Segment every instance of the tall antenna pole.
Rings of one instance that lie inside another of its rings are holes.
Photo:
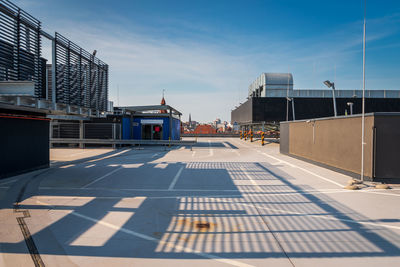
[[[362,106],[362,132],[361,161],[361,181],[364,181],[364,156],[365,136],[364,138],[365,132],[365,57],[366,37],[366,0],[364,2],[364,14],[363,35],[363,85]]]
[[[288,80],[287,87],[286,106],[286,121],[289,121],[288,112],[289,114],[289,80],[290,66],[288,66]]]
[[[119,106],[119,84],[117,84],[117,106]]]

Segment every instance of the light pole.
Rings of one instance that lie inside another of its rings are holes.
[[[334,116],[337,117],[336,101],[335,96],[335,86],[334,82],[329,82],[331,81],[327,80],[323,82],[328,88],[332,88],[333,100],[334,112]]]
[[[295,119],[295,115],[294,102],[294,98],[286,97],[287,101],[287,102],[291,102],[292,104],[292,108],[293,122]],[[287,122],[288,120],[288,104],[287,106]]]
[[[361,150],[361,181],[364,181],[364,155],[365,135],[365,58],[366,38],[366,0],[364,2],[364,13],[363,34],[363,84],[362,105],[362,131]]]
[[[350,115],[353,115],[353,107],[354,103],[352,102],[348,102],[347,104],[350,108]]]

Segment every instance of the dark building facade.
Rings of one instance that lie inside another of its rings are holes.
[[[284,97],[254,97],[247,100],[247,101],[231,112],[231,121],[243,124],[266,122],[275,122],[286,121],[287,105],[287,99]],[[300,97],[298,98],[292,98],[294,102],[295,118],[296,120],[316,118],[329,117],[334,116],[333,102],[332,98],[316,97]],[[367,113],[376,112],[400,112],[400,98],[367,98],[365,100],[365,110]],[[362,110],[362,98],[336,98],[337,112],[338,116],[348,114],[350,114],[350,106],[346,103],[353,103],[353,114],[360,114]],[[288,104],[288,119],[293,121],[293,114],[292,103]]]
[[[262,73],[249,87],[249,89],[247,101],[231,111],[231,122],[241,125],[250,125],[255,124],[277,122],[289,120],[298,120],[315,118],[330,117],[334,116],[334,97],[336,101],[337,116],[343,115],[358,114],[362,112],[362,90],[342,90],[320,89],[311,90],[301,89],[293,89],[293,76],[289,73]],[[400,112],[400,90],[365,90],[365,112],[369,113],[376,112]]]

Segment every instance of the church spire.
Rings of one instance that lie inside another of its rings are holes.
[[[162,105],[166,105],[166,102],[164,97],[165,89],[163,89],[162,94],[161,106]]]
[[[161,104],[162,105],[166,105],[166,102],[164,96],[165,89],[163,89],[162,98],[160,105]],[[167,110],[160,110],[160,113],[167,113]]]

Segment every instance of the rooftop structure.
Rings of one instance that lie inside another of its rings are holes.
[[[254,97],[258,97],[283,98],[287,97],[294,98],[332,98],[332,89],[294,89],[293,75],[290,73],[262,73],[255,81],[249,85],[249,98]],[[400,90],[366,90],[365,95],[368,98],[400,98]],[[340,89],[335,91],[335,97],[340,98],[362,98],[362,90],[356,90]]]
[[[282,90],[286,92],[288,90],[293,90],[293,77],[291,73],[262,73],[254,82],[249,85],[249,97],[268,97],[267,92],[273,90]]]
[[[0,0],[0,94],[1,102],[10,105],[9,110],[20,110],[20,106],[26,106],[36,108],[38,112],[46,113],[50,110],[59,113],[89,116],[95,115],[99,117],[102,112],[107,111],[108,101],[108,65],[96,57],[95,52],[91,53],[87,51],[57,32],[53,35],[43,31],[41,22],[9,1]],[[42,43],[44,38],[52,42],[52,51],[51,58],[47,59],[42,57]],[[32,106],[27,102],[37,103]]]
[[[233,109],[231,115],[231,123],[235,122],[241,125],[259,124],[263,122],[276,122],[288,120],[317,118],[334,116],[334,106],[336,107],[338,115],[355,114],[361,113],[362,90],[302,89],[294,89],[294,82],[292,73],[262,73],[249,87],[248,100]],[[365,90],[366,104],[366,112],[400,112],[400,90]],[[335,92],[336,104],[333,104],[333,92]]]

